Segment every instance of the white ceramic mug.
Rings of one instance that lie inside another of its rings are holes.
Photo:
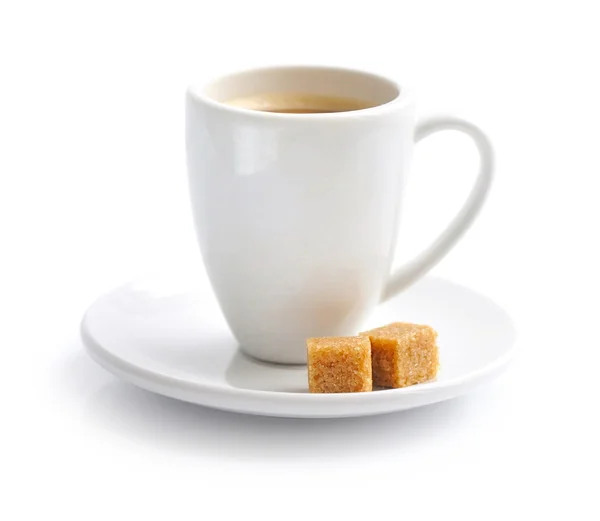
[[[305,363],[306,357],[305,339],[312,336],[339,336],[356,334],[376,305],[400,292],[434,266],[452,247],[477,216],[492,182],[493,154],[489,140],[481,130],[470,122],[452,117],[439,117],[415,123],[415,106],[409,91],[390,79],[362,71],[327,67],[291,66],[249,70],[222,77],[202,86],[189,87],[187,94],[187,152],[190,192],[197,234],[204,263],[217,298],[229,326],[244,351],[257,358],[278,363]],[[432,133],[447,129],[460,130],[473,138],[481,157],[480,173],[473,189],[462,210],[429,248],[409,264],[390,274],[404,183],[415,143]],[[367,109],[334,113],[295,114],[269,113],[225,105],[229,99],[272,93],[296,92],[360,99],[376,106]]]

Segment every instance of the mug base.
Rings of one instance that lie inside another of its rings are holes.
[[[285,353],[282,357],[281,354],[273,356],[269,355],[267,350],[266,355],[265,352],[264,345],[256,346],[240,344],[239,349],[246,355],[255,361],[279,365],[307,366],[307,360],[306,349],[305,346],[301,354],[298,349],[293,353]]]

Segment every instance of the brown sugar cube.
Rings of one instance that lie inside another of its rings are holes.
[[[354,337],[331,337],[311,338],[307,339],[308,371],[309,389],[310,393],[343,393],[372,391],[371,352],[370,340],[366,337],[358,336]]]
[[[428,381],[436,376],[438,370],[439,360],[438,348],[436,342],[437,334],[435,330],[429,326],[406,323],[393,323],[359,334],[369,338],[371,343],[373,382],[374,386],[398,388],[404,387]]]

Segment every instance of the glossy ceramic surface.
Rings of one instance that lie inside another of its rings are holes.
[[[101,297],[90,307],[82,323],[82,333],[88,352],[95,361],[118,377],[150,391],[209,407],[258,415],[321,418],[370,415],[402,410],[446,400],[469,391],[499,373],[510,359],[515,335],[511,320],[499,306],[486,297],[465,287],[436,278],[425,278],[400,295],[379,306],[364,324],[364,329],[399,320],[430,324],[439,332],[441,368],[436,381],[405,388],[352,394],[322,395],[308,393],[306,367],[265,363],[249,357],[240,351],[224,320],[207,282],[202,279],[195,283],[187,278],[164,277],[133,282]]]
[[[188,90],[186,128],[190,194],[199,244],[214,291],[228,324],[244,351],[263,360],[282,363],[305,363],[304,339],[308,336],[338,336],[351,334],[364,322],[382,300],[392,297],[421,277],[450,250],[475,218],[484,201],[492,180],[493,156],[490,142],[477,126],[455,117],[438,117],[415,123],[415,104],[410,92],[390,79],[360,71],[325,67],[277,67],[240,72]],[[397,272],[390,275],[405,185],[415,141],[446,128],[464,132],[474,140],[481,156],[480,172],[471,194],[460,213],[428,250]],[[356,98],[369,101],[374,108],[326,114],[278,114],[232,107],[224,103],[229,99],[257,94],[290,91]]]

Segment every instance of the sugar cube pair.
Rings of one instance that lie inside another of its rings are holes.
[[[399,388],[424,382],[433,378],[437,373],[439,361],[436,341],[437,333],[429,326],[398,322],[362,333],[353,337],[334,337],[308,338],[307,343],[309,388],[310,393],[339,393],[372,391],[373,386]]]

